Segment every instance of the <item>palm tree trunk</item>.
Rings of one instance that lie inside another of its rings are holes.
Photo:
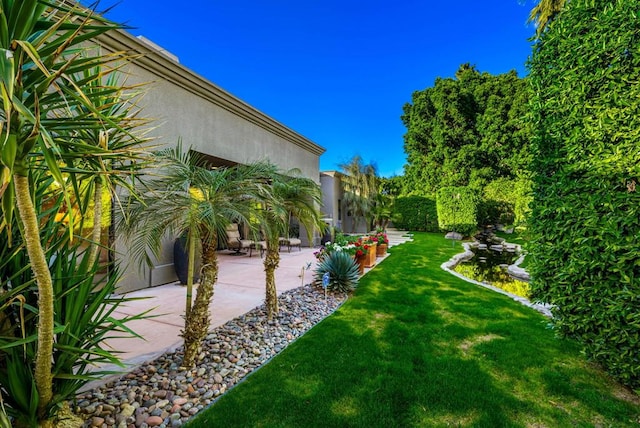
[[[267,311],[268,320],[272,320],[279,310],[278,305],[276,284],[275,281],[275,271],[279,265],[280,256],[279,255],[279,246],[278,237],[276,237],[276,242],[267,241],[267,249],[264,264],[266,279],[266,289],[265,304]]]
[[[90,246],[89,261],[88,265],[93,266],[98,256],[101,246],[101,227],[103,206],[102,203],[102,183],[99,177],[95,180],[94,201],[94,215],[91,241]]]
[[[15,174],[13,179],[16,193],[16,201],[21,220],[24,228],[24,239],[32,270],[36,279],[38,290],[38,348],[35,361],[34,376],[39,398],[38,407],[38,415],[41,420],[45,418],[47,408],[52,398],[52,376],[51,371],[52,367],[54,334],[54,300],[52,280],[44,250],[40,241],[40,232],[35,208],[32,202],[28,177]]]
[[[195,238],[190,227],[188,234],[188,260],[187,277],[186,300],[186,310],[185,312],[187,318],[190,314],[192,303],[193,283],[194,279],[195,261],[196,245]]]
[[[197,290],[196,297],[193,306],[185,319],[185,327],[182,335],[184,339],[184,353],[183,366],[189,368],[195,365],[196,357],[202,341],[207,335],[210,323],[209,308],[214,292],[214,286],[217,281],[218,271],[218,263],[216,250],[217,244],[217,239],[208,239],[205,236],[202,242],[202,260],[203,264],[200,284]]]

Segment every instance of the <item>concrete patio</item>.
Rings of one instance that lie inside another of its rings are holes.
[[[130,322],[126,325],[143,338],[130,338],[112,339],[107,342],[108,346],[117,351],[126,368],[115,366],[101,367],[101,369],[125,372],[168,351],[172,351],[182,345],[181,331],[184,325],[184,315],[186,300],[186,287],[177,282],[127,293],[127,297],[140,299],[121,305],[114,314],[116,317],[139,314],[153,307],[150,314],[155,317]],[[265,281],[263,261],[259,253],[254,252],[251,258],[248,254],[238,256],[229,251],[220,251],[218,255],[220,264],[218,281],[215,286],[215,291],[211,307],[211,329],[219,326],[230,320],[239,316],[264,303]],[[314,253],[318,248],[303,248],[299,250],[295,248],[288,252],[286,248],[281,251],[280,265],[276,272],[276,281],[278,294],[311,282],[316,264]],[[411,239],[402,232],[389,231],[390,247]]]

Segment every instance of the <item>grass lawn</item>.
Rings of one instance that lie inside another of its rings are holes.
[[[439,265],[461,250],[440,235],[416,233],[413,241],[391,249],[392,255],[363,278],[358,289],[342,308],[321,323],[191,421],[187,427],[440,427],[454,426],[495,427],[541,427],[638,426],[640,422],[640,402],[631,393],[617,385],[580,355],[578,346],[570,341],[557,339],[543,316],[503,296],[460,280],[441,270]]]

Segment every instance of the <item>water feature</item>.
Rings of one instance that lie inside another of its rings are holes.
[[[469,246],[474,255],[473,257],[462,261],[452,268],[453,270],[468,278],[493,285],[504,290],[522,297],[528,298],[530,294],[529,283],[511,277],[507,271],[508,266],[514,263],[518,256],[518,247],[512,244],[507,244],[502,239],[490,234],[481,234],[476,236],[476,241]]]

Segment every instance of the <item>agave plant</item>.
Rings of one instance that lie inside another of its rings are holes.
[[[345,252],[338,251],[327,254],[323,259],[319,261],[318,265],[315,270],[314,275],[316,284],[322,284],[323,276],[328,272],[329,278],[328,289],[346,293],[354,290],[357,286],[360,277],[358,267],[353,257]]]

